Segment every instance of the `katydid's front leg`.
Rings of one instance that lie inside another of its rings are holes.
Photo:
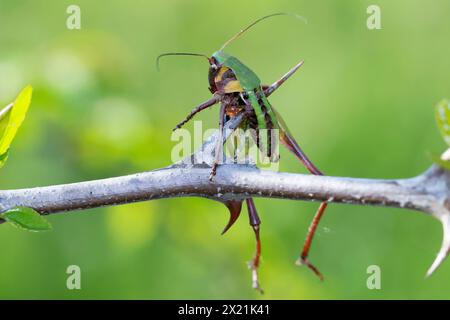
[[[214,97],[204,102],[193,109],[184,120],[177,124],[175,128],[172,130],[174,131],[180,128],[191,119],[192,119],[194,115],[214,105],[219,101],[217,97],[216,96],[212,96]]]
[[[225,102],[221,104],[220,112],[219,131],[218,138],[216,143],[215,154],[214,163],[213,161],[212,169],[209,178],[210,182],[216,174],[217,167],[222,159],[223,159],[223,146],[224,142],[223,140],[224,134],[225,112],[225,106],[226,108]]]

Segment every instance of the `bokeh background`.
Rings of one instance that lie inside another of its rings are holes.
[[[153,59],[160,53],[170,51],[214,52],[228,38],[257,17],[279,11],[297,12],[307,18],[307,24],[291,18],[278,17],[260,24],[228,48],[229,52],[239,57],[270,84],[301,59],[305,59],[305,66],[271,98],[308,154],[329,175],[373,178],[403,178],[419,174],[431,164],[428,153],[443,151],[444,145],[435,124],[433,107],[442,98],[450,96],[449,1],[395,1],[214,1],[171,0],[167,1],[48,1],[0,0],[0,105],[7,105],[26,84],[32,84],[35,90],[30,112],[13,145],[8,163],[1,171],[0,188],[8,189],[74,182],[127,174],[170,165],[171,148],[177,143],[170,141],[172,127],[196,105],[209,97],[207,86],[207,64],[201,58],[169,58],[162,63],[162,71],[158,73]],[[49,217],[55,229],[47,233],[28,233],[7,225],[0,225],[0,298],[125,299],[158,299],[181,298],[200,299],[261,298],[250,286],[250,275],[245,264],[253,254],[254,239],[245,214],[225,237],[219,235],[228,217],[225,207],[208,199],[180,198],[98,209]],[[430,279],[424,279],[425,272],[435,257],[441,242],[441,227],[439,222],[421,213],[397,209],[339,205],[330,206],[313,245],[311,258],[326,276],[323,284],[308,270],[294,265],[317,204],[273,199],[256,199],[262,221],[263,261],[261,269],[261,280],[268,299],[391,299],[450,298],[450,261],[446,262]],[[66,287],[66,267],[72,264],[80,265],[82,272],[82,290],[69,291]],[[366,7],[377,3],[382,9],[382,30],[368,30]],[[81,6],[81,30],[66,29],[67,8],[71,3]],[[371,265],[381,266],[382,290],[368,290],[366,268]],[[306,172],[294,158],[283,150],[280,170],[292,172]],[[217,108],[201,113],[204,127],[216,127],[218,112]]]

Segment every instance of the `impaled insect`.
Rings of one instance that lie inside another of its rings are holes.
[[[256,24],[265,19],[281,15],[294,15],[285,13],[275,13],[258,19],[239,32],[230,39],[217,51],[210,57],[203,54],[195,53],[174,52],[161,54],[156,60],[159,67],[159,59],[164,56],[179,55],[197,56],[206,58],[210,64],[208,78],[210,91],[214,96],[193,109],[187,117],[176,126],[174,130],[180,128],[198,113],[220,102],[219,130],[220,136],[217,140],[214,163],[211,171],[210,180],[214,179],[223,151],[223,133],[225,121],[243,112],[246,120],[241,127],[254,129],[258,132],[263,129],[268,129],[267,139],[260,139],[259,132],[256,136],[256,143],[259,148],[264,150],[269,158],[275,161],[273,144],[271,130],[279,130],[279,138],[282,144],[290,150],[312,174],[321,175],[323,174],[304,153],[289,131],[281,116],[270,103],[267,98],[276,90],[294,73],[301,67],[304,61],[301,61],[282,77],[271,85],[262,85],[258,76],[238,59],[224,52],[224,48]],[[258,269],[260,262],[261,251],[260,230],[261,221],[252,198],[246,200],[250,224],[254,231],[256,239],[256,251],[253,259],[249,262],[249,266],[252,271],[252,287],[262,292],[258,278]],[[319,207],[310,225],[302,251],[296,263],[300,265],[306,265],[323,281],[323,277],[314,265],[309,262],[308,257],[312,241],[319,222],[327,206],[327,202],[322,202]],[[225,204],[230,212],[230,219],[222,233],[223,234],[231,227],[240,215],[242,205],[242,201],[226,201]],[[265,146],[261,140],[264,140]]]

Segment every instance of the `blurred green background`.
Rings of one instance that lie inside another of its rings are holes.
[[[427,152],[441,152],[445,146],[435,125],[433,107],[441,98],[450,96],[449,1],[375,1],[382,9],[382,30],[368,30],[366,8],[374,1],[201,1],[181,0],[159,1],[75,1],[81,8],[81,30],[66,29],[67,8],[74,1],[10,1],[0,0],[0,106],[8,104],[27,83],[35,88],[30,112],[13,145],[8,163],[1,172],[0,189],[49,185],[115,176],[153,169],[170,164],[171,130],[195,105],[207,99],[207,64],[199,58],[172,58],[162,61],[162,72],[156,72],[154,60],[159,53],[170,51],[214,52],[228,38],[257,17],[279,11],[297,12],[307,18],[307,25],[294,19],[278,17],[260,24],[228,48],[229,52],[241,58],[267,83],[274,81],[301,59],[305,59],[305,66],[271,98],[310,157],[329,175],[375,178],[399,178],[417,175],[431,165]],[[245,214],[225,237],[219,235],[229,216],[224,206],[213,201],[194,198],[179,198],[51,216],[54,231],[38,234],[25,232],[8,225],[0,225],[0,298],[126,299],[207,298],[261,298],[251,287],[246,263],[253,255],[254,239]],[[263,261],[261,269],[261,280],[268,299],[381,299],[450,298],[450,261],[446,262],[430,279],[424,280],[425,272],[435,257],[441,242],[440,222],[420,213],[398,209],[337,205],[330,206],[313,245],[311,258],[325,275],[323,284],[308,270],[294,265],[317,204],[273,199],[256,199],[262,221]],[[72,264],[80,265],[82,272],[82,290],[66,290],[66,267]],[[382,290],[367,290],[368,265],[380,265],[382,280]],[[305,172],[292,156],[282,151],[281,171]],[[205,127],[216,127],[218,107],[200,114]]]

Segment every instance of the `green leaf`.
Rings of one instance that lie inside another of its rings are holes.
[[[50,223],[41,215],[33,209],[28,207],[18,206],[1,213],[0,217],[8,222],[11,222],[14,226],[30,231],[46,231],[52,228]]]
[[[0,168],[2,167],[7,160],[9,155],[9,151],[7,151],[1,155],[0,156]]]
[[[450,103],[448,100],[444,99],[438,103],[435,109],[435,115],[438,127],[446,143],[450,146]]]
[[[32,86],[26,86],[19,94],[15,101],[11,104],[7,106],[0,111],[0,168],[2,167],[7,159],[7,153],[12,142],[16,134],[18,129],[21,125],[24,119],[29,107],[31,101],[32,93]]]

